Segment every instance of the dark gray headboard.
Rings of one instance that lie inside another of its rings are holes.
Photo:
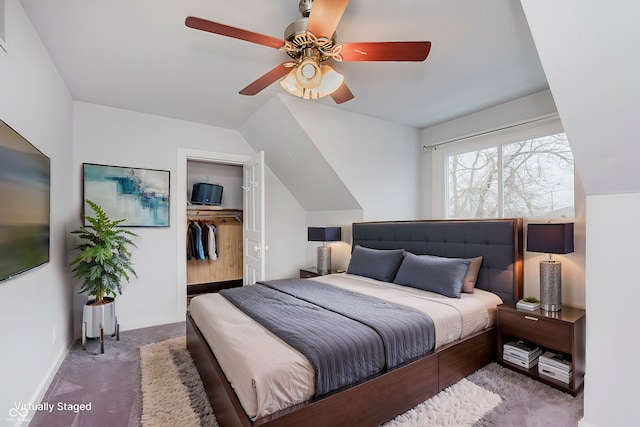
[[[449,257],[467,258],[484,256],[476,287],[495,293],[505,302],[519,300],[523,295],[523,226],[522,219],[513,219],[479,220],[438,220],[354,223],[352,231],[353,240],[351,244],[378,249],[397,249],[401,248],[418,255],[428,254]]]

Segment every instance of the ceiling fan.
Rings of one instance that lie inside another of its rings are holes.
[[[419,62],[425,60],[431,48],[431,42],[425,41],[336,43],[335,30],[350,0],[300,0],[299,9],[303,18],[293,22],[285,30],[283,39],[268,36],[195,17],[187,17],[185,23],[188,27],[254,43],[277,49],[286,52],[292,59],[277,66],[238,92],[244,95],[255,95],[276,81],[284,77],[280,83],[283,88],[292,94],[307,99],[314,99],[330,95],[337,104],[351,100],[354,96],[344,82],[344,77],[326,62],[332,60],[339,62],[374,61],[406,61]]]

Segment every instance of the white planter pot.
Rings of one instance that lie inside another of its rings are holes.
[[[102,324],[105,335],[113,335],[116,331],[116,325],[115,302],[113,298],[109,297],[105,297],[105,300],[110,300],[110,303],[99,305],[90,305],[94,300],[87,302],[83,308],[83,323],[86,323],[86,338],[96,338],[100,337],[100,325]]]

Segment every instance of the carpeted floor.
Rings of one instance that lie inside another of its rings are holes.
[[[186,326],[184,322],[172,324],[121,332],[119,342],[110,336],[105,339],[105,353],[100,355],[100,345],[98,339],[88,340],[86,352],[82,350],[81,342],[77,342],[73,345],[55,376],[43,399],[56,407],[52,412],[36,412],[29,427],[136,427],[140,426],[142,399],[140,384],[141,377],[139,348],[144,345],[186,335]],[[58,403],[71,405],[91,402],[91,411],[57,411]]]
[[[72,348],[55,377],[43,401],[55,405],[59,402],[68,403],[91,403],[91,411],[67,411],[37,412],[29,426],[35,427],[44,426],[58,427],[75,426],[123,426],[140,427],[141,419],[149,420],[154,411],[145,413],[143,409],[141,382],[142,378],[140,356],[147,349],[163,349],[163,341],[184,336],[185,328],[184,322],[121,333],[121,341],[109,338],[105,345],[105,354],[100,354],[98,341],[90,341],[87,352],[82,351],[79,342]],[[464,379],[465,394],[483,393],[483,398],[491,399],[490,394],[501,401],[483,417],[481,413],[470,421],[439,421],[437,415],[415,415],[421,413],[420,405],[388,423],[388,427],[421,427],[445,425],[471,425],[475,427],[502,426],[540,427],[544,426],[565,427],[576,426],[583,413],[582,393],[575,398],[495,364],[491,364]],[[445,412],[458,412],[455,407],[470,413],[469,406],[479,410],[472,397],[448,400]],[[187,351],[171,351],[171,356],[184,371],[194,370]],[[196,409],[199,420],[193,421],[191,425],[213,426],[213,417],[206,414],[206,409]],[[191,398],[203,391],[196,391],[201,382],[189,380],[183,392],[190,394]],[[154,420],[144,424],[153,426],[176,425],[172,420],[166,424]],[[193,372],[180,372],[164,369],[172,375],[193,376]],[[155,402],[156,407],[171,407],[170,403]],[[437,412],[442,410],[428,405],[427,410]],[[440,400],[446,396],[444,392],[437,396]],[[157,342],[159,346],[147,346]]]
[[[505,368],[495,363],[492,363],[466,378],[483,388],[498,394],[504,401],[473,426],[475,427],[506,426],[531,427],[570,427],[577,426],[579,421],[583,416],[583,395],[582,391],[575,397],[548,386],[528,377]]]

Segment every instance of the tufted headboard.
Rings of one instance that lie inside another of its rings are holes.
[[[475,287],[495,293],[505,302],[519,300],[523,295],[523,222],[521,218],[511,219],[477,220],[438,220],[354,223],[352,228],[353,248],[357,245],[377,249],[403,249],[418,255],[433,255],[460,258],[484,257]]]

